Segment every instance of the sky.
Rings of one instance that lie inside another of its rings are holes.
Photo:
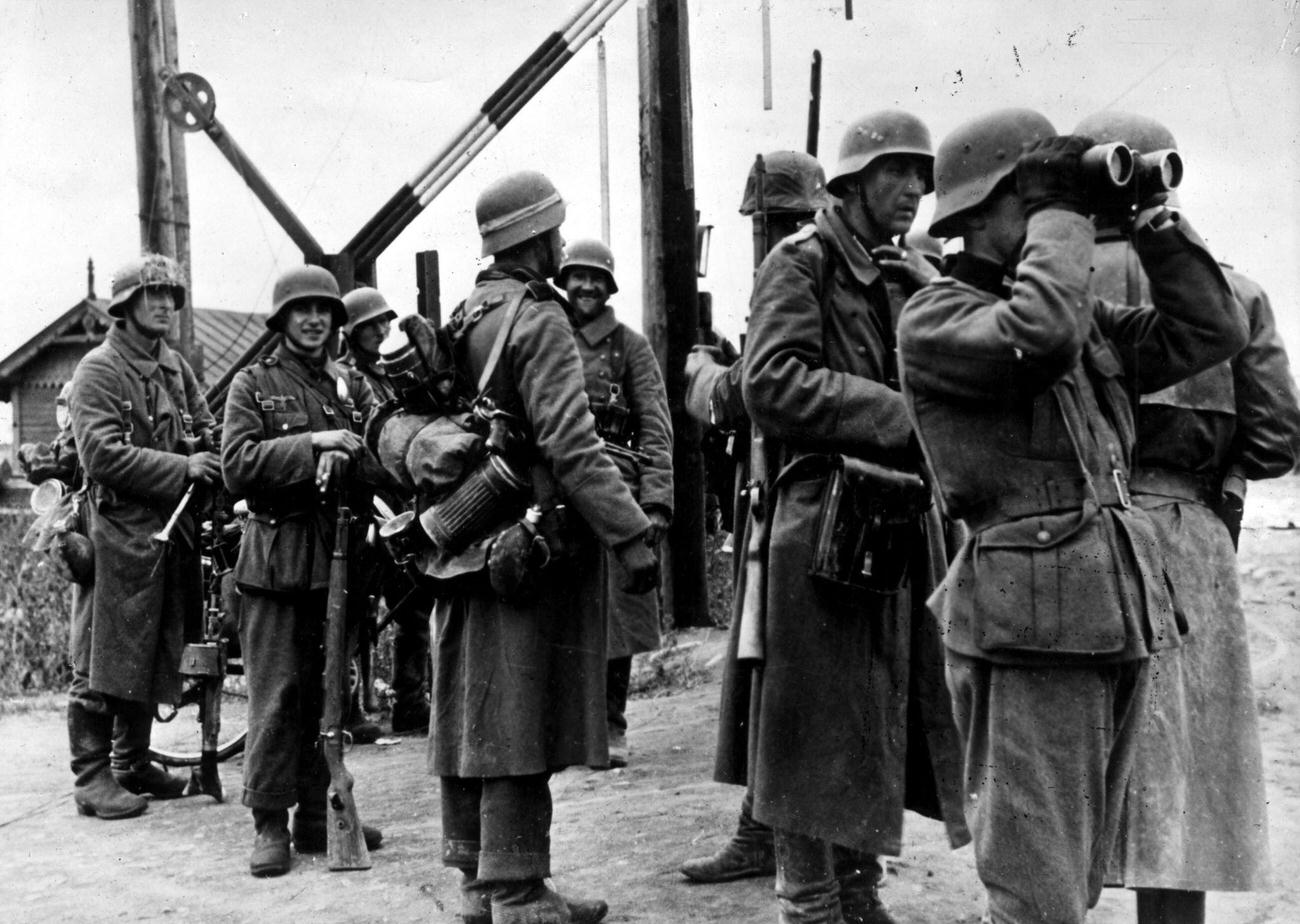
[[[906,108],[928,123],[936,143],[965,120],[1005,105],[1037,108],[1064,133],[1097,108],[1118,108],[1157,116],[1174,132],[1186,165],[1181,206],[1216,254],[1265,285],[1293,354],[1300,351],[1300,25],[1296,0],[1072,0],[858,0],[848,22],[842,0],[771,0],[773,109],[763,109],[762,27],[759,0],[688,0],[693,93],[695,194],[702,221],[715,226],[708,276],[699,285],[714,294],[715,326],[732,337],[743,327],[752,268],[750,226],[738,213],[745,175],[758,152],[804,146],[810,53],[824,55],[820,155],[830,171],[842,132],[856,117],[881,108]],[[570,0],[176,0],[180,69],[204,75],[215,89],[217,118],[327,250],[335,251],[477,111],[479,105],[576,5]],[[98,294],[107,294],[112,269],[139,251],[127,0],[0,0],[7,50],[0,60],[0,280],[0,357],[10,352],[85,295],[87,258],[95,259]],[[467,295],[480,264],[473,206],[482,187],[515,169],[541,169],[569,201],[566,238],[598,237],[600,225],[596,44],[593,39],[378,260],[378,285],[400,314],[416,309],[415,252],[439,249],[445,308]],[[207,307],[267,310],[274,278],[302,257],[205,135],[187,136],[194,303]],[[640,206],[636,21],[638,0],[629,0],[607,26],[613,241],[620,290],[613,305],[631,326],[640,326]],[[932,202],[927,198],[917,225],[927,224]]]

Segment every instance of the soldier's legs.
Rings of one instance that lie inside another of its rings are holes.
[[[771,828],[753,818],[753,789],[747,786],[741,805],[736,831],[730,840],[713,855],[686,860],[680,870],[692,881],[707,883],[725,882],[753,877],[774,875],[775,869],[773,833]]]
[[[845,924],[894,924],[894,920],[885,907],[879,896],[879,887],[885,875],[885,868],[879,856],[835,844],[833,851],[834,874],[839,887],[841,911]]]
[[[844,924],[840,903],[838,882],[835,873],[832,846],[824,840],[778,829],[775,833],[776,891],[778,902],[778,921],[782,924]]]
[[[608,659],[606,663],[606,710],[609,754],[611,767],[626,767],[628,760],[628,749],[626,735],[628,725],[626,715],[627,702],[629,693],[632,657],[628,656]]]
[[[429,616],[433,601],[426,590],[415,586],[406,577],[389,582],[385,590],[385,598],[393,609],[391,615],[396,627],[393,644],[393,697],[392,724],[394,732],[411,731],[429,732],[428,674],[430,669]]]
[[[185,794],[186,780],[182,777],[173,775],[150,760],[149,750],[155,714],[153,704],[120,700],[115,720],[112,759],[112,774],[125,789],[136,794],[149,794],[159,799],[177,798]]]
[[[965,748],[966,816],[973,835],[978,873],[987,890],[992,924],[1080,924],[1100,893],[1104,870],[1117,830],[1124,791],[1131,766],[1141,691],[1146,679],[1145,661],[1092,667],[1006,667],[948,652],[948,684],[953,697],[954,717]]]
[[[143,813],[147,807],[147,799],[122,788],[110,771],[110,757],[116,700],[90,690],[88,675],[74,666],[74,676],[68,697],[67,718],[71,758],[70,765],[76,779],[74,799],[79,814],[107,819],[129,818]]]

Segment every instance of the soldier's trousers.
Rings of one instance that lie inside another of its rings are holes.
[[[1127,780],[1132,767],[1148,675],[1146,661],[1088,667],[1037,666],[1009,667],[948,652],[947,676],[954,716],[964,746],[966,818],[973,836],[978,873],[987,890],[993,924],[1080,924],[1101,893],[1106,865],[1118,830]]]
[[[492,778],[440,777],[443,836],[443,865],[457,868],[486,882],[515,882],[544,879],[550,876],[550,844],[549,833],[552,817],[552,802],[549,787],[549,773]]]
[[[266,594],[245,590],[240,619],[240,638],[249,698],[248,734],[245,751],[243,805],[258,809],[286,809],[297,803],[299,789],[308,790],[326,773],[318,739],[323,702],[324,638],[327,592],[322,590],[295,594]]]

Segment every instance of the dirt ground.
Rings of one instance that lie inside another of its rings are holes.
[[[11,704],[0,718],[4,755],[0,767],[0,921],[358,922],[453,922],[457,905],[456,876],[439,865],[438,797],[435,782],[424,773],[425,739],[411,736],[353,749],[348,758],[363,819],[384,829],[385,841],[370,871],[329,873],[323,858],[299,858],[289,876],[267,880],[251,879],[246,866],[252,835],[249,812],[238,804],[239,762],[222,765],[229,801],[220,805],[205,796],[155,804],[139,819],[108,823],[74,814],[61,698],[51,697],[37,703]],[[764,922],[776,919],[770,879],[711,886],[688,885],[676,870],[682,859],[715,850],[734,825],[741,790],[710,782],[722,632],[693,633],[686,656],[708,671],[709,682],[671,695],[632,701],[630,708],[632,759],[629,769],[605,772],[573,768],[555,778],[554,873],[561,890],[608,899],[611,922]],[[1208,919],[1219,924],[1300,923],[1300,669],[1295,664],[1300,647],[1300,479],[1253,486],[1240,556],[1265,752],[1276,889],[1267,893],[1210,896]],[[970,849],[950,852],[939,824],[909,815],[905,854],[891,863],[884,896],[900,924],[974,924],[983,901]],[[1097,924],[1132,922],[1132,897],[1109,891],[1089,919]]]

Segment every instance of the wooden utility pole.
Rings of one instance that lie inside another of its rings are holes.
[[[162,109],[162,87],[159,74],[164,68],[177,71],[177,35],[174,0],[127,0],[131,46],[141,249],[164,254],[178,261],[188,280],[192,280],[186,162],[183,136],[164,116]],[[176,346],[191,364],[195,361],[193,330],[193,288],[191,283],[184,308],[180,313]]]
[[[699,329],[688,29],[686,0],[641,0],[639,11],[640,47],[643,241],[643,329],[661,365],[666,383],[674,431],[674,520],[669,535],[669,596],[672,617],[677,626],[708,626],[704,546],[704,477],[700,427],[685,411],[685,357],[699,337]]]

